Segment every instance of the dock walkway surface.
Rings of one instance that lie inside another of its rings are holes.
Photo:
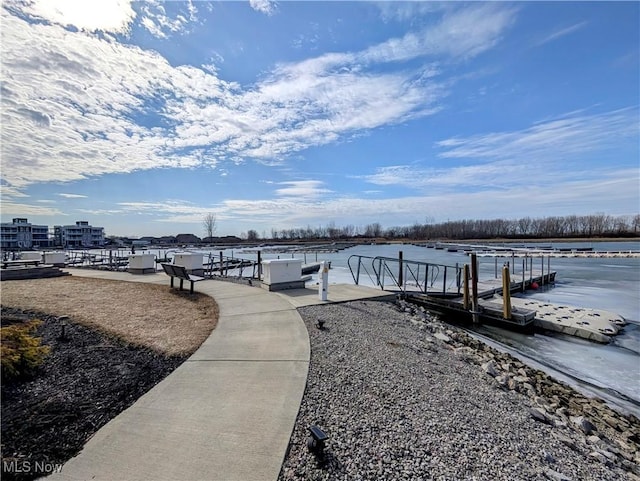
[[[310,356],[308,331],[295,308],[307,305],[386,297],[390,294],[378,289],[348,285],[329,285],[328,301],[319,301],[316,287],[275,293],[256,287],[217,280],[205,280],[197,284],[196,291],[212,296],[219,305],[219,318],[217,326],[196,352],[173,372],[128,408],[100,429],[86,444],[81,452],[65,464],[60,472],[46,478],[56,480],[223,480],[228,481],[277,480],[305,389]],[[78,269],[65,269],[74,276],[169,285],[169,278],[163,273],[136,275],[120,272]]]

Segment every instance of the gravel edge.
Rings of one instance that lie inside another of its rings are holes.
[[[596,479],[601,480],[640,479],[640,422],[636,417],[617,413],[600,400],[587,398],[570,387],[475,339],[462,330],[441,322],[423,308],[403,302],[354,301],[348,303],[306,307],[298,310],[308,330],[311,344],[311,360],[306,389],[278,480],[488,479]],[[329,435],[323,456],[315,456],[306,447],[309,425],[317,425]],[[316,326],[319,319],[325,322],[322,330]]]

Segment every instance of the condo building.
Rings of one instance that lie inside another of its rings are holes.
[[[104,227],[92,227],[87,221],[77,221],[74,225],[58,226],[54,226],[54,245],[64,247],[101,247],[104,243]]]
[[[11,223],[0,223],[0,247],[3,249],[21,249],[42,248],[49,247],[51,244],[49,237],[47,225],[36,225],[29,223],[27,218],[14,218]]]

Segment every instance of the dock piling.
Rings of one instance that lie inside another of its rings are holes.
[[[464,263],[463,270],[463,306],[465,310],[469,310],[469,265]]]
[[[511,309],[510,286],[510,278],[509,267],[505,265],[502,270],[502,286],[503,308],[503,319],[511,319]]]
[[[472,267],[471,265],[472,287],[472,317],[474,325],[479,323],[479,316],[478,293],[478,270],[477,255],[474,253],[472,253],[471,258]]]

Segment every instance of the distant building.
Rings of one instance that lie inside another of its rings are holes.
[[[162,245],[166,245],[175,244],[176,240],[175,236],[164,236],[157,238],[157,243]]]
[[[176,243],[181,244],[198,244],[202,241],[201,240],[200,238],[192,234],[179,234],[175,236],[176,242]]]
[[[104,245],[105,241],[103,227],[94,227],[89,225],[87,221],[77,221],[75,225],[58,226],[54,226],[54,242],[56,246],[67,247],[100,247]]]
[[[14,218],[11,223],[0,223],[0,246],[4,249],[25,249],[49,247],[51,244],[49,237],[47,225],[36,225],[29,223],[27,218]]]

